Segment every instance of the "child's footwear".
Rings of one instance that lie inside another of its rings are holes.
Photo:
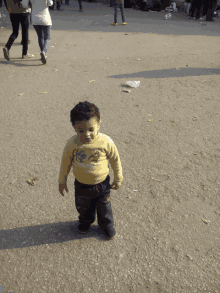
[[[114,238],[116,234],[116,232],[114,228],[113,227],[111,228],[107,228],[103,229],[104,232],[108,238],[108,240],[110,240]]]
[[[78,227],[79,234],[80,232],[81,234],[86,233],[89,229],[91,224],[84,224],[80,223]]]
[[[9,50],[5,47],[3,48],[4,58],[9,61],[10,61],[9,52]]]
[[[117,26],[119,24],[115,23],[111,23],[111,25]]]
[[[125,22],[123,22],[122,25],[127,25],[127,23]]]

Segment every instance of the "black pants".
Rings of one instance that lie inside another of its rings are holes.
[[[89,185],[81,183],[75,179],[75,202],[76,208],[79,214],[79,222],[83,224],[91,224],[95,221],[96,215],[97,210],[98,224],[102,229],[106,228],[111,229],[114,225],[114,223],[112,211],[110,199],[110,176],[108,175],[104,181],[96,185]]]
[[[82,10],[83,9],[82,4],[82,0],[78,0],[79,5],[79,9]]]
[[[190,16],[193,17],[194,17],[195,9],[196,11],[196,18],[198,19],[200,16],[200,10],[202,6],[202,1],[200,0],[193,0],[191,6],[191,11],[190,9],[191,13]]]
[[[22,32],[22,40],[23,42],[22,55],[26,55],[28,50],[28,30],[29,26],[28,15],[27,13],[14,14],[10,13],[10,18],[12,26],[12,29],[13,31],[7,42],[6,47],[9,51],[17,36],[18,38],[19,30],[19,23],[21,24]]]

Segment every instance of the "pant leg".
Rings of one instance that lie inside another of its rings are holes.
[[[83,9],[82,6],[82,0],[78,0],[79,5],[79,9],[82,10]]]
[[[193,0],[191,6],[191,10],[190,14],[191,12],[190,16],[193,17],[194,17],[194,14],[196,6],[196,1],[198,0]]]
[[[26,55],[28,50],[28,32],[29,24],[28,13],[23,13],[22,15],[21,13],[20,21],[22,29],[22,36],[23,48],[22,55]]]
[[[125,18],[124,9],[124,3],[123,3],[119,5],[121,11],[122,21],[123,22],[125,22]]]
[[[91,224],[95,221],[96,211],[96,198],[94,195],[93,187],[88,187],[84,184],[78,184],[76,179],[75,181],[75,202],[76,208],[79,214],[79,222],[82,224]]]
[[[9,14],[12,26],[12,30],[13,30],[11,35],[10,36],[6,45],[6,47],[9,51],[13,43],[18,36],[19,32],[19,14],[13,14],[11,13]]]
[[[114,23],[117,23],[117,15],[118,9],[118,5],[116,2],[114,5]]]
[[[101,185],[100,188],[98,186],[99,192],[99,196],[96,203],[97,210],[98,224],[102,229],[106,229],[106,228],[110,229],[113,228],[114,224],[113,216],[110,199],[110,176],[108,175],[106,179],[99,185]]]
[[[51,26],[42,26],[43,34],[43,50],[47,56],[48,49],[49,51],[51,40]]]
[[[43,35],[42,26],[40,25],[33,25],[34,28],[36,32],[38,37],[38,41],[41,52],[42,52],[44,48]]]

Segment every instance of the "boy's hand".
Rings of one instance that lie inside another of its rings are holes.
[[[117,190],[120,186],[118,183],[114,182],[111,184],[111,189]]]
[[[59,184],[59,191],[62,196],[64,196],[64,192],[62,191],[66,190],[64,191],[69,192],[66,184]]]

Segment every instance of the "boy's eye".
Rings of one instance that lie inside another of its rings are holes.
[[[84,131],[79,131],[81,133]]]

